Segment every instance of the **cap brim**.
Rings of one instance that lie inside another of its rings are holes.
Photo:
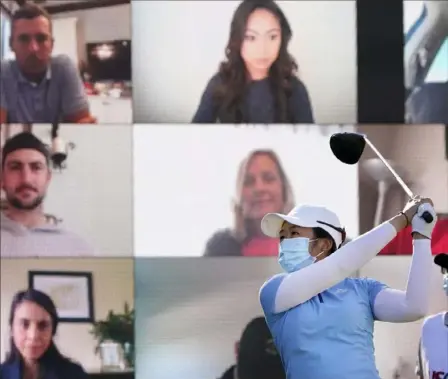
[[[285,221],[291,224],[302,227],[315,227],[318,225],[310,225],[304,222],[298,218],[282,214],[276,213],[269,213],[264,216],[261,222],[261,230],[266,236],[274,238],[278,238],[282,226]]]

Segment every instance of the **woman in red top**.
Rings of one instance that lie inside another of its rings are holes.
[[[219,230],[207,241],[204,256],[276,256],[278,252],[278,239],[266,237],[260,229],[261,220],[266,213],[285,213],[295,206],[291,186],[277,155],[271,150],[253,150],[241,164],[238,172],[236,193],[237,197],[233,205],[234,217],[234,224],[232,228]]]

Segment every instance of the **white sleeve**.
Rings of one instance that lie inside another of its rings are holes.
[[[398,323],[415,321],[420,319],[426,315],[429,309],[429,300],[431,276],[432,255],[431,248],[431,240],[426,239],[420,240],[413,240],[413,256],[407,284],[406,291],[387,288],[379,292],[374,301],[374,310],[375,318],[380,321],[393,322]]]
[[[394,226],[387,221],[379,226],[357,238],[339,249],[334,253],[326,258],[298,271],[286,275],[279,286],[276,294],[275,303],[275,313],[280,313],[292,308],[306,301],[343,280],[361,268],[371,260],[396,236],[397,232]]]

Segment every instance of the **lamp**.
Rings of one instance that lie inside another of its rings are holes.
[[[67,143],[59,136],[59,124],[53,124],[51,130],[51,137],[52,141],[51,146],[51,160],[54,168],[59,170],[66,169],[66,160],[68,156],[68,151],[75,149],[75,144],[71,142]]]
[[[393,185],[397,183],[395,178],[379,158],[371,158],[373,159],[368,159],[362,162],[362,167],[367,174],[372,179],[377,183],[378,197],[375,214],[374,222],[374,226],[379,225],[383,220],[383,215],[386,198],[387,193],[391,185]],[[387,161],[401,177],[406,177],[404,170],[393,162],[389,160]]]

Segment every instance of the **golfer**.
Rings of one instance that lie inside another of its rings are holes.
[[[437,218],[431,200],[416,197],[407,203],[402,212],[388,221],[341,247],[345,239],[345,233],[336,214],[324,207],[307,205],[299,205],[287,215],[270,213],[262,219],[261,228],[266,235],[279,238],[279,263],[285,272],[269,279],[260,290],[260,300],[266,320],[283,363],[287,379],[380,379],[375,363],[373,335],[374,321],[399,322],[412,322],[424,317],[428,312],[430,275],[432,262],[430,238]],[[385,245],[409,224],[412,225],[413,243],[413,257],[406,291],[391,289],[374,279],[349,277],[375,257]],[[427,210],[434,218],[430,225],[420,217]]]
[[[422,379],[448,379],[448,307],[447,310],[428,317],[423,323],[420,342],[418,360],[418,366],[417,375]],[[435,263],[441,267],[443,278],[443,288],[448,300],[448,254],[438,254],[434,260]]]

